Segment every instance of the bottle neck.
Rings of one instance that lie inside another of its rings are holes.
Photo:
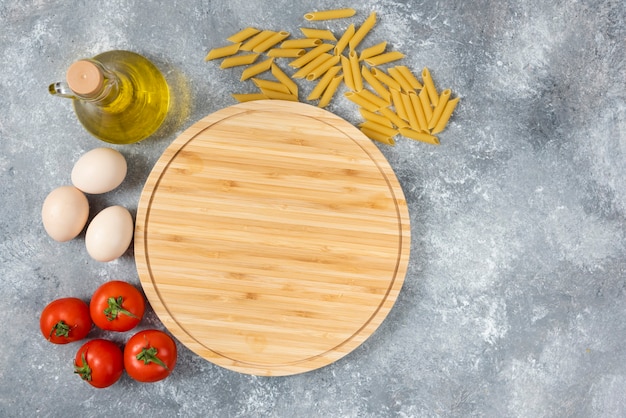
[[[73,92],[77,99],[93,103],[97,105],[105,106],[115,101],[119,96],[122,83],[119,76],[108,70],[97,61],[89,60],[82,60],[90,65],[86,66],[92,70],[87,74],[83,73],[75,74],[76,71],[72,72],[72,67],[68,71],[68,85]],[[75,79],[79,77],[78,81]]]

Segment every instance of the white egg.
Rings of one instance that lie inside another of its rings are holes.
[[[128,249],[133,237],[133,220],[132,216],[128,210],[121,206],[112,206],[104,209],[97,214],[89,224],[86,232],[85,241],[87,251],[92,258],[98,261],[106,262],[111,261],[121,256]]]
[[[62,186],[51,191],[43,202],[41,214],[44,228],[50,237],[56,241],[65,242],[75,238],[83,229],[87,221],[89,213],[89,204],[87,198],[80,190],[73,186]]]
[[[74,186],[86,193],[93,194],[100,194],[108,192],[119,186],[123,181],[127,173],[127,165],[126,160],[120,152],[111,148],[97,148],[88,152],[81,156],[74,166],[71,173],[71,179]]]

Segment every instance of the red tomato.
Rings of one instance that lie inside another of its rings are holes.
[[[55,344],[65,344],[85,338],[91,329],[93,324],[91,319],[88,305],[83,300],[72,297],[56,299],[48,304],[43,310],[40,317],[40,328],[42,333],[47,340]]]
[[[142,330],[130,338],[127,343],[124,350],[124,366],[128,374],[134,379],[141,382],[155,382],[164,379],[171,373],[175,366],[177,358],[177,348],[173,339],[167,334],[159,330]]]
[[[122,351],[116,344],[111,341],[103,339],[94,339],[84,344],[78,351],[75,358],[75,371],[80,377],[91,385],[97,388],[105,388],[117,382],[123,373],[123,355]]]
[[[141,292],[135,286],[123,281],[110,281],[100,286],[93,294],[89,307],[92,320],[99,327],[104,330],[125,332],[133,328],[141,321],[144,314],[145,308],[145,301]]]

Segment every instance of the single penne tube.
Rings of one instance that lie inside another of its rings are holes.
[[[407,122],[403,120],[393,111],[389,108],[382,108],[378,111],[380,111],[382,115],[389,119],[397,128],[403,127],[407,127],[409,126]]]
[[[365,59],[365,62],[372,66],[376,66],[384,64],[402,59],[405,55],[398,51],[392,51],[378,55]]]
[[[324,53],[317,57],[312,61],[302,67],[291,76],[295,79],[305,78],[309,74],[315,69],[320,66],[328,60],[335,56],[328,53]]]
[[[285,31],[281,31],[274,34],[256,46],[252,49],[254,52],[261,53],[265,52],[285,39],[291,34]]]
[[[231,96],[240,103],[245,102],[257,100],[263,100],[268,99],[268,97],[262,93],[246,93],[242,94],[232,94]]]
[[[263,30],[246,41],[240,48],[243,51],[252,51],[254,47],[255,47],[275,34],[276,32],[269,30]]]
[[[372,121],[367,121],[360,124],[359,123],[359,127],[364,128],[370,129],[390,137],[392,137],[398,134],[398,130],[389,127],[384,125],[382,125]]]
[[[425,118],[427,122],[431,119],[432,115],[432,112],[431,101],[430,101],[427,89],[423,88],[418,95],[419,98],[421,103]]]
[[[433,112],[429,122],[428,123],[428,129],[433,129],[437,124],[443,112],[451,94],[451,89],[445,89],[437,99],[437,104],[433,110]]]
[[[428,131],[428,124],[426,119],[424,113],[421,102],[416,92],[412,91],[408,93],[410,99],[413,110],[417,118],[418,122],[419,130],[424,131]]]
[[[364,80],[373,88],[376,93],[388,102],[391,102],[391,96],[389,90],[383,86],[383,85],[379,80],[375,78],[369,69],[364,65],[361,68],[361,74]]]
[[[377,111],[380,107],[376,104],[369,101],[362,96],[353,91],[345,92],[345,97],[354,103],[364,108],[373,112]]]
[[[359,28],[357,29],[355,33],[352,37],[349,42],[349,46],[351,50],[355,50],[358,45],[365,37],[371,30],[376,23],[377,16],[375,12],[372,12]]]
[[[412,105],[411,99],[407,93],[402,93],[400,93],[403,103],[403,105],[407,114],[409,125],[413,129],[419,131],[421,130],[415,111]]]
[[[250,66],[243,71],[241,76],[240,81],[244,81],[257,75],[269,70],[272,65],[274,58],[271,57],[263,61],[254,65]]]
[[[402,90],[406,92],[413,90],[413,89],[408,81],[409,80],[406,80],[402,74],[398,69],[394,67],[390,67],[387,71],[388,71],[389,75],[400,85]]]
[[[297,58],[302,56],[306,53],[305,49],[271,48],[267,53],[268,56],[278,58]]]
[[[382,83],[388,86],[390,90],[401,90],[401,87],[399,83],[386,73],[380,69],[372,68],[371,71],[372,75]]]
[[[323,108],[327,106],[336,92],[340,84],[343,79],[343,75],[338,75],[332,79],[326,88],[318,104],[318,107]]]
[[[223,60],[220,65],[222,69],[252,64],[258,58],[259,54],[255,53],[251,53],[253,54],[248,54],[236,56],[228,57]]]
[[[381,114],[373,112],[363,108],[359,108],[359,111],[362,117],[367,121],[371,121],[384,126],[391,128],[394,126],[391,120]]]
[[[358,58],[358,54],[354,50],[350,51],[348,56],[350,63],[352,77],[352,81],[354,86],[354,90],[358,92],[359,91],[363,90],[363,83],[361,74],[360,69],[360,64]]]
[[[262,93],[269,99],[276,100],[297,101],[298,101],[298,97],[290,93],[287,93],[279,92],[275,90],[271,90],[261,89]]]
[[[323,41],[321,39],[309,38],[301,38],[297,39],[291,39],[283,41],[280,45],[280,48],[289,49],[300,49],[313,48],[322,44]]]
[[[340,56],[340,61],[342,65],[343,75],[344,73],[344,78],[343,80],[349,90],[354,91],[355,91],[352,72],[351,68],[351,64],[349,59],[343,55]]]
[[[322,95],[331,82],[335,77],[341,69],[341,66],[337,65],[329,69],[315,86],[307,98],[310,101],[319,99]]]
[[[380,133],[367,128],[360,128],[360,131],[364,134],[369,138],[377,141],[391,146],[395,145],[395,141],[393,137],[390,137]]]
[[[324,40],[335,41],[337,40],[333,33],[329,30],[324,29],[306,28],[300,28],[300,30],[306,38],[320,39]]]
[[[289,65],[294,68],[301,68],[315,59],[319,56],[333,49],[333,45],[328,43],[324,43],[320,45],[307,52],[302,56],[290,62]]]
[[[411,70],[406,66],[396,66],[395,68],[401,73],[405,80],[410,84],[413,89],[419,89],[423,88],[423,86],[415,76]]]
[[[305,19],[311,21],[327,20],[345,18],[353,16],[356,12],[356,10],[349,8],[344,8],[342,9],[326,10],[318,11],[307,13],[304,16]]]
[[[422,132],[418,132],[410,128],[400,128],[399,131],[402,136],[412,139],[417,140],[431,144],[435,145],[439,145],[440,143],[439,139],[435,136],[427,133]]]
[[[370,47],[363,49],[359,57],[359,60],[362,61],[375,56],[379,55],[383,53],[386,47],[387,43],[388,42],[384,41],[380,43]]]
[[[207,61],[215,59],[222,58],[236,54],[240,50],[241,43],[235,43],[237,44],[228,45],[211,49],[206,56],[204,60]]]
[[[324,75],[328,70],[336,65],[340,61],[340,57],[335,55],[331,55],[331,58],[325,61],[318,66],[314,68],[307,74],[306,79],[309,81],[313,81]]]
[[[268,80],[256,78],[252,78],[252,80],[256,86],[264,92],[271,90],[287,94],[292,94],[287,86],[279,82],[275,81]]]
[[[434,134],[438,133],[444,130],[457,105],[459,101],[459,97],[452,99],[448,100],[445,108],[441,115],[437,124],[433,129],[431,133]]]
[[[429,70],[425,67],[422,71],[422,80],[431,101],[436,107],[438,99],[438,94]]]
[[[297,96],[298,94],[298,87],[296,83],[285,73],[283,71],[278,65],[272,63],[271,68],[271,73],[279,82],[287,87],[290,93]]]
[[[227,40],[234,43],[238,43],[243,42],[260,32],[260,30],[252,27],[247,27],[236,33],[228,37]]]
[[[392,102],[395,108],[397,114],[402,120],[407,121],[409,120],[408,115],[404,106],[400,90],[390,89],[390,91],[392,98]]]
[[[337,42],[334,49],[334,55],[341,55],[344,49],[345,49],[355,32],[355,28],[354,24],[350,24]]]
[[[356,92],[359,95],[370,102],[371,102],[378,106],[379,109],[384,107],[388,107],[391,103],[388,102],[373,93],[367,89],[363,89]]]

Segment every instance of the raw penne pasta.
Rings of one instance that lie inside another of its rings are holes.
[[[430,120],[428,124],[428,129],[433,129],[437,124],[443,112],[451,94],[451,89],[445,89],[437,99],[437,104],[433,110],[433,113]],[[435,100],[430,100],[433,101]]]
[[[320,98],[330,83],[338,73],[341,69],[341,66],[337,65],[329,69],[315,86],[307,98],[307,100],[316,100]]]
[[[384,64],[402,59],[405,55],[398,51],[392,51],[378,55],[365,59],[365,62],[372,66],[376,66]]]
[[[324,92],[317,106],[322,108],[327,106],[336,92],[340,84],[343,79],[343,75],[338,75],[331,80]]]
[[[243,51],[252,51],[254,47],[255,47],[271,37],[271,36],[275,34],[276,32],[269,30],[263,30],[251,38],[241,45],[240,49]]]
[[[324,43],[309,51],[302,56],[290,62],[289,65],[294,68],[300,68],[309,63],[315,59],[319,56],[333,49],[333,45],[328,43]]]
[[[261,89],[262,93],[269,99],[277,100],[298,101],[298,97],[290,93],[284,93],[273,90],[269,90]]]
[[[408,118],[409,126],[413,129],[419,131],[421,130],[415,111],[412,105],[411,99],[407,93],[400,93],[404,108]]]
[[[376,112],[380,107],[376,104],[369,101],[362,96],[353,91],[345,92],[345,97],[356,104],[364,108],[373,112]]]
[[[343,9],[339,9],[318,11],[307,13],[304,16],[305,19],[311,21],[327,20],[345,18],[353,16],[356,12],[356,10],[349,8],[345,8]]]
[[[332,54],[330,58],[311,70],[309,72],[306,76],[307,81],[313,81],[324,75],[328,70],[336,65],[340,61],[340,57]]]
[[[271,57],[281,58],[297,58],[302,56],[306,53],[306,49],[296,49],[276,48],[268,50],[267,55]]]
[[[255,53],[251,53],[253,54],[248,54],[236,56],[228,57],[224,59],[220,65],[220,68],[224,69],[233,67],[252,64],[258,58],[259,54]]]
[[[209,51],[204,60],[207,61],[215,59],[222,58],[236,54],[240,50],[241,43],[234,44],[215,48]]]
[[[422,83],[419,82],[419,81],[407,66],[396,66],[395,68],[401,73],[404,78],[409,84],[413,89],[419,89],[423,88]]]
[[[387,136],[392,137],[398,134],[398,130],[392,128],[384,125],[379,124],[373,121],[367,121],[360,124],[359,123],[359,127],[373,130]]]
[[[287,87],[290,93],[297,96],[298,94],[298,87],[296,83],[274,63],[272,63],[271,68],[271,73],[279,82]]]
[[[274,34],[267,39],[263,41],[252,49],[254,52],[261,53],[265,52],[285,39],[291,34],[285,31],[281,31]]]
[[[371,102],[378,106],[379,109],[384,107],[388,107],[391,103],[388,102],[373,93],[367,89],[363,89],[356,92],[356,94],[357,94],[370,102]]]
[[[355,32],[355,28],[354,24],[350,24],[337,42],[334,49],[334,55],[341,55],[344,49],[345,49]]]
[[[301,68],[291,76],[295,79],[304,78],[314,70],[335,56],[328,53],[324,53],[313,60],[306,65]]]
[[[418,96],[420,100],[426,121],[430,120],[432,116],[432,112],[431,101],[430,101],[427,89],[423,88],[420,92]]]
[[[429,97],[433,105],[437,106],[438,96],[437,91],[435,87],[434,83],[428,68],[425,67],[422,71],[422,80],[425,88],[427,89]]]
[[[408,115],[404,106],[400,90],[390,89],[390,91],[392,98],[392,102],[395,108],[397,114],[402,120],[407,121],[409,120]]]
[[[329,30],[322,29],[306,28],[300,28],[301,31],[306,38],[310,38],[326,40],[335,41],[337,40],[333,33]]]
[[[441,115],[437,124],[432,130],[432,134],[438,133],[444,130],[453,112],[459,101],[458,97],[448,101],[445,108]]]
[[[417,118],[418,122],[419,130],[424,131],[428,131],[428,124],[426,119],[424,113],[420,99],[415,91],[409,91],[408,95],[410,99],[413,110]]]
[[[234,43],[238,43],[242,42],[259,33],[261,31],[260,30],[252,27],[248,27],[226,38],[229,41]]]
[[[403,120],[394,112],[391,109],[387,108],[382,108],[378,111],[380,111],[382,115],[389,119],[395,126],[399,128],[402,127],[407,127],[409,126],[407,122]]]
[[[394,127],[392,121],[388,118],[378,113],[372,112],[368,110],[363,108],[359,108],[359,111],[362,117],[367,121],[371,121],[390,128]]]
[[[264,100],[269,98],[265,95],[261,93],[245,93],[243,94],[232,94],[231,96],[236,100],[239,102],[245,102],[257,100]]]
[[[395,141],[393,137],[390,137],[380,133],[367,128],[360,128],[361,132],[371,139],[383,143],[387,145],[395,145]]]
[[[383,53],[386,47],[387,43],[386,41],[380,43],[362,50],[359,59],[362,61],[375,56],[379,55]]]
[[[388,86],[390,90],[401,90],[400,84],[390,76],[380,69],[372,68],[371,71],[372,75],[382,83]]]
[[[241,76],[240,81],[244,81],[252,77],[262,73],[270,69],[272,65],[274,58],[270,58],[254,65],[250,66],[243,71]]]
[[[402,90],[406,92],[413,90],[413,89],[408,81],[404,77],[400,71],[396,68],[392,67],[387,70],[390,76],[400,85]]]
[[[353,79],[350,60],[346,57],[342,55],[341,54],[340,59],[344,76],[344,82],[350,91],[355,91],[355,89]]]
[[[350,51],[348,56],[350,63],[352,77],[352,81],[354,86],[354,90],[358,92],[359,91],[363,90],[363,84],[358,57],[356,51]]]
[[[252,80],[257,87],[265,93],[267,91],[274,91],[283,93],[288,94],[292,94],[287,86],[279,82],[256,78],[252,78]]]
[[[322,44],[323,41],[321,39],[309,38],[301,38],[299,39],[294,39],[286,40],[281,43],[280,48],[290,49],[313,48]]]
[[[388,89],[386,89],[380,81],[374,77],[370,70],[364,65],[363,65],[361,70],[361,74],[364,80],[373,88],[376,93],[388,102],[391,102],[391,95]]]
[[[427,133],[422,132],[418,132],[412,129],[408,128],[400,128],[399,131],[401,135],[411,139],[417,140],[431,144],[435,145],[439,145],[440,143],[439,139],[435,136]]]
[[[355,33],[351,39],[350,38],[349,45],[351,50],[356,50],[357,45],[358,45],[371,30],[376,23],[377,16],[375,12],[372,12]]]

